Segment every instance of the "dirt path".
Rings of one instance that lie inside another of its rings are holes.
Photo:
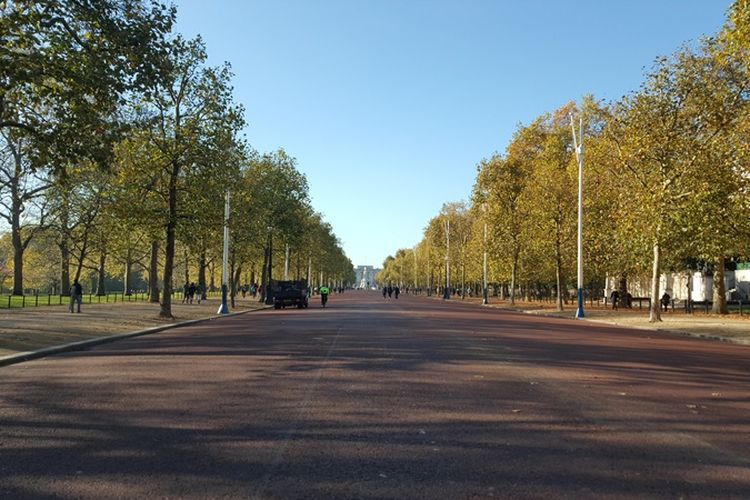
[[[585,320],[626,327],[668,332],[678,332],[695,336],[725,340],[740,344],[750,345],[750,314],[740,315],[736,313],[724,316],[697,311],[692,314],[686,314],[681,309],[662,313],[662,323],[649,323],[647,307],[641,309],[636,306],[632,309],[623,309],[613,310],[608,307],[587,304],[584,308]],[[564,312],[558,312],[551,303],[517,301],[514,307],[507,302],[491,297],[489,307],[513,310],[531,314],[569,318],[575,315],[574,305],[566,305]],[[459,297],[450,299],[456,303],[479,305],[482,299],[468,297],[464,301]]]

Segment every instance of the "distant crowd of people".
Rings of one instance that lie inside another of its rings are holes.
[[[384,287],[383,286],[382,292],[384,300],[385,298],[389,299],[393,297],[395,294],[395,299],[398,299],[401,292],[400,293],[400,288],[397,286],[394,287],[389,285],[390,286]]]
[[[182,304],[192,304],[195,299],[199,305],[204,298],[205,289],[199,284],[192,282],[186,282],[183,286],[183,291]]]
[[[248,284],[246,283],[240,287],[240,291],[243,298],[244,298],[249,294],[254,298],[256,298],[259,291],[259,285],[256,283]]]

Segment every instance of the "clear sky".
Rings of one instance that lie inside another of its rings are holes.
[[[282,147],[298,160],[299,168],[308,178],[314,208],[325,215],[355,265],[380,265],[386,256],[418,242],[429,219],[437,214],[444,202],[469,199],[478,161],[504,149],[517,125],[589,93],[610,101],[638,88],[656,55],[668,55],[682,44],[717,32],[723,23],[730,0],[485,0],[428,1],[424,0],[178,0],[178,31],[189,37],[200,33],[207,45],[211,65],[229,61],[235,72],[236,99],[247,107],[247,139],[256,150],[267,151]]]

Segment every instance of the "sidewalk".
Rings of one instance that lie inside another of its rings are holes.
[[[0,309],[0,357],[112,335],[121,334],[162,326],[167,326],[187,321],[215,317],[221,301],[216,298],[211,298],[199,304],[181,304],[179,300],[172,304],[173,319],[158,318],[159,305],[145,302],[132,302],[101,304],[84,304],[81,313],[71,314],[66,306],[46,306],[42,308]],[[233,312],[253,310],[266,307],[255,299],[249,298],[237,300],[237,308],[229,310]]]
[[[698,310],[692,314],[687,314],[682,310],[662,312],[662,323],[649,323],[647,307],[640,309],[636,306],[632,309],[621,309],[616,310],[596,304],[592,306],[587,303],[584,307],[585,320],[626,327],[677,333],[692,336],[712,339],[739,344],[750,345],[750,315],[746,314],[742,316],[736,313],[726,316],[715,315]],[[489,307],[512,310],[525,313],[566,318],[574,318],[576,306],[568,303],[562,312],[557,311],[552,303],[516,301],[515,307],[495,297],[491,297]],[[477,305],[481,304],[481,298],[467,298],[463,300],[459,297],[453,297],[449,300]]]

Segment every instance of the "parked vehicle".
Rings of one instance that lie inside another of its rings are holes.
[[[275,280],[271,282],[271,291],[273,295],[274,309],[281,309],[290,306],[295,306],[299,308],[308,308],[309,290],[306,280],[292,281],[277,281]]]

